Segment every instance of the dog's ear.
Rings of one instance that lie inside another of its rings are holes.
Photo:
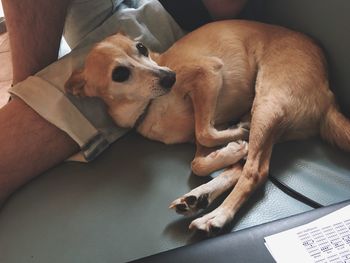
[[[82,97],[86,96],[85,90],[84,90],[86,83],[86,82],[83,69],[78,69],[80,70],[74,70],[70,77],[69,78],[66,82],[64,87],[66,92],[76,96]]]

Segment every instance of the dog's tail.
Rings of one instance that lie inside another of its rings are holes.
[[[346,151],[350,152],[350,121],[338,110],[337,105],[331,104],[322,121],[320,129],[321,137],[325,139],[332,144],[333,144]]]

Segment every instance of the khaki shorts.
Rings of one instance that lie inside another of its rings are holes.
[[[36,74],[17,84],[10,91],[13,96],[19,97],[24,101],[44,118],[68,134],[81,147],[81,153],[75,156],[74,160],[87,161],[92,160],[112,143],[128,131],[116,126],[108,115],[104,103],[96,98],[78,98],[64,94],[64,84],[74,70],[82,66],[85,56],[93,44],[121,30],[131,37],[143,42],[152,50],[158,52],[163,52],[185,33],[165,10],[159,2],[155,0],[74,0],[68,12],[64,33],[65,38],[72,49],[70,53]]]

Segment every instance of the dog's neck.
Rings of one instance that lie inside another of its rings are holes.
[[[150,103],[145,103],[137,101],[129,101],[125,99],[120,100],[111,100],[107,102],[109,110],[110,115],[118,125],[124,128],[133,128],[136,124],[140,125],[146,115],[148,107]]]
[[[137,131],[138,128],[142,123],[147,115],[147,114],[152,103],[152,101],[151,99],[145,108],[143,112],[137,119],[134,125],[134,129],[136,129]]]

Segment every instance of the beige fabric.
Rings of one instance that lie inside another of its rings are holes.
[[[90,138],[98,134],[98,130],[94,127],[91,124],[65,96],[62,92],[43,79],[35,76],[29,78],[24,82],[22,82],[10,91],[25,101],[30,103],[34,110],[47,120],[67,133],[77,142],[80,147],[83,147]],[[32,87],[30,89],[22,88],[23,85]],[[66,109],[63,111],[60,109]]]
[[[81,40],[98,27],[107,19],[112,15],[114,10],[119,6],[122,1],[118,0],[116,3],[112,0],[73,0],[70,4],[67,14],[65,23],[64,36],[71,49],[74,49],[79,44]]]

